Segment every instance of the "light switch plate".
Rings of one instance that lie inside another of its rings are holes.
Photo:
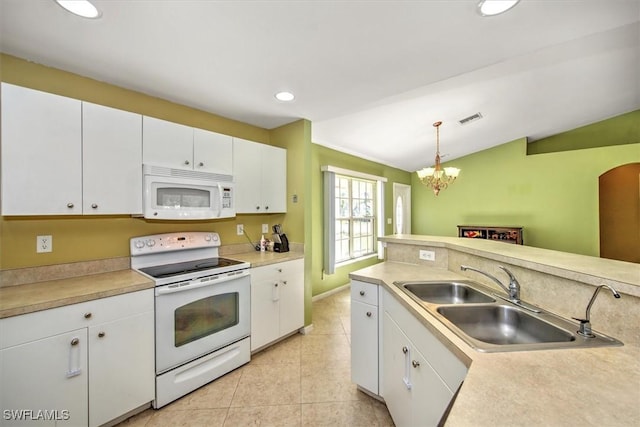
[[[262,224],[262,233],[265,234],[263,233],[268,233],[269,231],[269,225],[267,224]]]
[[[244,233],[244,229],[243,224],[237,224],[237,235],[243,235]]]
[[[52,236],[50,235],[40,235],[36,237],[36,252],[39,253],[47,253],[52,252]]]

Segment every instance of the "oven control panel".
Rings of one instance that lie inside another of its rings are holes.
[[[174,233],[160,234],[136,237],[130,239],[130,252],[132,256],[139,255],[188,249],[193,249],[211,247],[219,247],[221,243],[218,233],[212,232],[183,232],[181,233]]]

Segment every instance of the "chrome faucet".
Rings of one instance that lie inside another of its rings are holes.
[[[584,337],[589,338],[594,338],[595,336],[592,332],[590,320],[590,311],[593,304],[601,289],[604,288],[608,288],[612,292],[613,296],[617,299],[621,298],[620,294],[612,287],[604,284],[597,287],[592,297],[587,306],[586,311],[586,315],[584,319],[577,318],[573,317],[573,319],[579,321],[580,325],[579,329],[577,333]]]
[[[490,274],[470,266],[461,265],[460,269],[463,271],[470,270],[482,274],[491,279],[503,289],[509,296],[508,300],[515,303],[520,303],[520,284],[512,273],[506,268],[502,266],[497,267],[501,269],[509,276],[510,281],[508,287],[503,284],[500,280]]]

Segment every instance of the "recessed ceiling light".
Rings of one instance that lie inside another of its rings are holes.
[[[275,98],[281,101],[287,102],[292,101],[296,98],[295,97],[291,92],[283,91],[275,94]]]
[[[493,16],[501,14],[509,10],[515,6],[520,0],[480,0],[477,7],[478,12],[483,16]]]
[[[90,1],[86,0],[55,0],[59,5],[68,11],[78,16],[91,19],[95,19],[100,17],[101,13]]]

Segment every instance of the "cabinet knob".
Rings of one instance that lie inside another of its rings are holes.
[[[90,319],[92,317],[92,313],[90,312],[88,312],[84,314],[84,318],[86,319]]]
[[[415,369],[416,368],[420,366],[420,363],[418,361],[414,360],[412,361],[412,365]]]
[[[282,268],[278,268],[277,270],[280,274],[282,272]]]
[[[70,343],[72,345],[70,346],[75,346],[79,344],[79,339],[77,338],[73,338]]]
[[[274,286],[277,287],[278,287],[278,283],[275,283]]]
[[[265,206],[265,210],[268,210],[269,208],[269,206]]]
[[[367,317],[371,317],[372,315],[373,314],[369,311],[365,313],[367,314],[366,315]]]
[[[256,210],[260,210],[260,206],[256,206]]]
[[[95,203],[94,203],[90,206],[94,209],[97,209],[98,207],[99,206]]]
[[[67,202],[67,207],[69,208],[73,208],[74,206],[74,204],[70,202],[68,204]]]
[[[102,338],[106,335],[104,331],[100,331],[98,334],[99,339],[100,338]]]
[[[365,291],[362,290],[359,292],[360,296],[364,296],[365,295]]]
[[[198,166],[201,167],[205,166],[204,165],[204,163],[203,162],[199,162]]]
[[[287,281],[285,281],[287,280],[283,281],[283,285],[287,285]]]
[[[408,351],[408,348],[405,346],[403,346],[402,351],[405,355]]]
[[[190,161],[189,160],[185,160],[184,163],[186,165],[190,165]]]

